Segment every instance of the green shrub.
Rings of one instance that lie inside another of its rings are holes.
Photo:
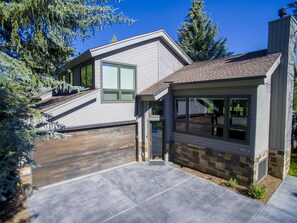
[[[267,187],[265,185],[261,184],[251,184],[248,188],[248,195],[254,198],[259,199],[263,198],[267,196],[267,192],[266,191]]]
[[[233,187],[231,188],[235,188],[238,184],[238,181],[234,178],[230,178],[228,181],[228,186]]]

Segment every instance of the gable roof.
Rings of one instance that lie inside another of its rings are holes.
[[[159,30],[144,34],[136,36],[112,43],[108,44],[85,51],[85,52],[71,61],[61,69],[68,69],[81,63],[91,58],[120,49],[126,47],[146,41],[159,38],[182,60],[185,64],[190,64],[193,62],[190,58],[177,44],[163,29]]]
[[[267,54],[267,50],[262,50],[258,51],[236,55],[218,59],[199,62],[195,62],[190,65],[184,67],[170,75],[161,80],[140,93],[138,95],[142,96],[147,95],[152,95],[154,96],[160,93],[166,89],[172,84],[181,84],[201,82],[206,82],[224,80],[237,80],[241,79],[266,77],[267,73],[272,69],[274,70],[279,63],[281,53]]]

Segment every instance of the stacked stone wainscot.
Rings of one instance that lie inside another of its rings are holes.
[[[238,180],[239,184],[247,186],[252,183],[255,183],[257,180],[257,168],[260,161],[268,157],[268,151],[261,154],[255,159],[225,152],[218,151],[200,146],[192,144],[188,144],[179,142],[174,142],[171,147],[172,148],[171,159],[170,160],[183,166],[186,166],[199,171],[216,176],[226,179],[234,178]]]

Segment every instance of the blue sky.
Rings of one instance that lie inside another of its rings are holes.
[[[213,22],[218,23],[220,28],[218,36],[223,36],[227,38],[227,43],[229,50],[235,54],[258,50],[267,48],[267,44],[268,22],[278,18],[278,10],[293,1],[279,0],[205,0],[204,3],[206,12],[210,15]],[[109,43],[114,33],[119,41],[126,38],[160,29],[164,29],[174,40],[177,40],[177,28],[180,27],[186,16],[191,5],[191,0],[125,0],[113,5],[128,16],[138,21],[131,25],[120,25],[116,24],[111,27],[107,27],[101,32],[97,32],[94,37],[84,42],[78,40],[74,42],[77,52],[82,53],[88,49]]]

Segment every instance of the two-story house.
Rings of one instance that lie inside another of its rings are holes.
[[[88,50],[63,67],[62,79],[74,85],[84,86],[86,90],[75,94],[54,96],[38,102],[36,106],[49,120],[62,128],[57,130],[72,136],[63,140],[52,140],[45,142],[37,142],[37,151],[32,154],[40,165],[33,170],[33,183],[38,187],[128,163],[134,161],[150,161],[168,160],[224,178],[236,178],[242,184],[254,183],[262,180],[269,173],[282,179],[288,171],[290,152],[290,129],[295,58],[296,20],[292,17],[286,17],[269,23],[268,49],[202,62],[193,62],[163,30],[152,32]]]

